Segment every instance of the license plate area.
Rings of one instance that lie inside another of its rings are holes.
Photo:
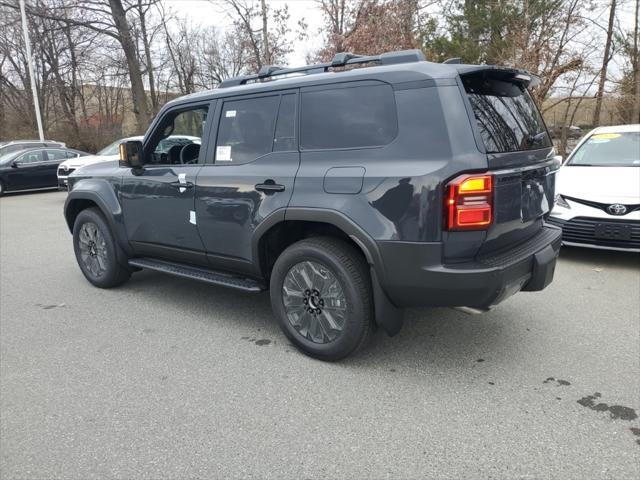
[[[610,223],[598,223],[595,227],[595,238],[605,240],[631,240],[631,228],[629,225]]]
[[[550,183],[550,176],[536,176],[530,174],[523,177],[521,184],[521,218],[523,222],[528,222],[536,219],[548,213],[551,207],[550,194],[553,190],[553,186]]]

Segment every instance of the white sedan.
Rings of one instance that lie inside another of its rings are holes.
[[[581,140],[559,171],[556,186],[556,202],[548,221],[563,228],[563,245],[640,252],[640,125],[630,125],[595,128]]]

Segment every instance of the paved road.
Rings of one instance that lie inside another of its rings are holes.
[[[56,192],[5,196],[0,201],[1,262],[0,333],[0,475],[3,479],[22,478],[411,478],[640,478],[640,419],[629,420],[640,412],[640,266],[637,255],[566,249],[563,253],[553,286],[542,293],[520,293],[486,316],[469,316],[447,309],[408,310],[405,328],[395,339],[378,332],[367,351],[337,365],[311,360],[292,349],[272,321],[268,299],[149,272],[137,273],[125,286],[108,291],[91,288],[77,268],[61,211],[65,194]]]

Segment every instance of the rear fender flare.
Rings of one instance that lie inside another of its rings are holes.
[[[385,277],[384,272],[384,264],[376,243],[366,232],[347,216],[340,212],[335,210],[317,208],[289,207],[291,208],[277,210],[267,217],[256,229],[252,242],[252,253],[254,265],[259,265],[259,245],[261,237],[274,226],[283,221],[303,221],[325,223],[329,224],[341,230],[361,249],[370,268],[372,287],[374,298],[375,321],[377,325],[381,327],[391,336],[397,334],[403,325],[403,311],[393,305],[384,291],[379,280]]]

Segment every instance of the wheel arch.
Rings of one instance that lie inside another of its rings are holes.
[[[341,238],[360,252],[369,266],[374,300],[375,321],[391,336],[399,332],[403,322],[402,311],[392,304],[381,285],[379,280],[384,278],[384,265],[376,242],[360,227],[348,217],[339,211],[316,208],[289,208],[276,211],[264,220],[256,230],[252,244],[254,264],[263,278],[268,281],[271,269],[279,254],[296,241],[313,236],[332,236]]]
[[[95,207],[99,209],[105,218],[116,240],[123,250],[129,254],[130,248],[127,238],[123,220],[121,207],[115,192],[110,184],[106,180],[98,179],[88,179],[77,182],[69,193],[64,206],[64,214],[67,225],[72,234],[76,218],[81,211],[86,209]]]

